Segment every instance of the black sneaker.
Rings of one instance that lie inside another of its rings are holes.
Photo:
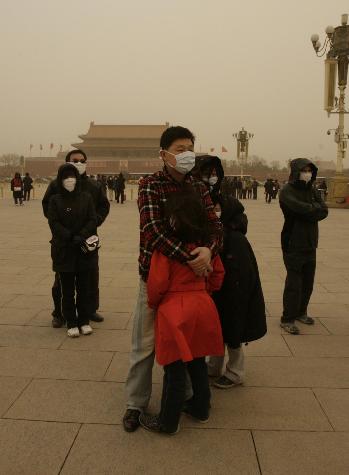
[[[202,423],[207,423],[209,420],[209,414],[208,414],[204,416],[196,414],[193,410],[190,405],[186,403],[181,411],[185,414],[196,421]]]
[[[66,323],[64,319],[62,318],[57,317],[53,317],[52,322],[52,327],[55,328],[60,328],[64,326],[65,326]]]
[[[236,383],[225,376],[223,375],[214,382],[213,385],[218,388],[223,389],[228,389],[233,387],[238,386],[242,384],[242,381]]]
[[[313,325],[315,322],[315,320],[313,318],[306,315],[302,315],[298,317],[296,317],[296,320],[301,322],[301,323],[309,325]]]
[[[143,413],[139,416],[139,422],[141,426],[145,429],[149,431],[160,433],[164,433],[170,435],[174,435],[178,433],[179,431],[179,425],[178,425],[176,430],[174,431],[168,431],[163,428],[160,422],[160,419],[158,415],[154,415]]]
[[[104,317],[103,317],[98,313],[97,312],[95,313],[90,316],[90,320],[96,322],[102,322],[104,321]]]
[[[133,432],[140,426],[139,417],[141,413],[139,410],[133,409],[127,409],[125,414],[123,418],[123,426],[125,431],[129,432]]]

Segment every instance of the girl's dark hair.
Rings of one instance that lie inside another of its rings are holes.
[[[67,153],[65,160],[66,162],[70,162],[71,155],[76,154],[80,154],[84,157],[85,161],[87,161],[87,157],[84,151],[80,149],[74,149]]]
[[[166,202],[165,209],[165,216],[174,230],[175,235],[183,242],[188,243],[199,243],[203,244],[208,242],[213,233],[208,219],[207,212],[202,202],[200,195],[191,187],[185,188],[181,191],[170,194]]]

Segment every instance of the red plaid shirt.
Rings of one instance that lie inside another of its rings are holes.
[[[138,197],[138,205],[140,216],[140,240],[139,273],[143,280],[146,281],[148,276],[152,254],[155,249],[156,249],[167,257],[172,258],[184,263],[190,258],[190,253],[191,249],[174,236],[170,226],[165,222],[164,215],[164,206],[169,194],[182,191],[183,184],[191,184],[200,194],[207,211],[210,223],[214,225],[218,232],[207,245],[211,250],[213,255],[217,254],[222,244],[222,226],[214,211],[214,208],[207,188],[202,182],[197,180],[190,175],[187,175],[183,183],[177,183],[165,169],[143,179],[139,184]]]

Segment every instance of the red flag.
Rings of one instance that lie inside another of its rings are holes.
[[[211,153],[214,152],[215,149],[214,148],[210,148],[210,151]]]
[[[221,150],[222,152],[223,153],[228,152],[228,151],[223,145]]]
[[[54,144],[52,143],[50,143],[50,149],[52,150],[54,148]]]

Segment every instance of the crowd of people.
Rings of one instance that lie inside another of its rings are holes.
[[[134,313],[129,372],[126,383],[127,405],[122,427],[129,433],[141,426],[149,431],[171,434],[177,434],[182,413],[202,423],[207,422],[213,404],[210,386],[226,390],[243,384],[245,377],[245,363],[243,345],[261,338],[267,333],[265,305],[257,261],[247,236],[248,218],[240,199],[249,198],[257,199],[258,180],[225,179],[220,158],[208,155],[196,160],[194,149],[195,137],[189,129],[178,126],[166,129],[160,140],[160,153],[164,169],[139,180],[138,205],[140,220],[139,289]],[[66,163],[59,168],[56,179],[49,184],[42,202],[43,210],[52,234],[51,245],[52,268],[54,272],[52,326],[58,328],[66,326],[68,337],[75,338],[93,333],[91,321],[102,322],[104,317],[99,313],[99,244],[98,229],[108,217],[111,200],[124,201],[125,180],[122,175],[96,178],[87,176],[88,156],[81,150],[73,150],[66,155]],[[290,179],[281,189],[276,181],[268,180],[265,184],[266,202],[278,196],[285,223],[281,235],[281,245],[287,274],[283,297],[283,312],[279,325],[287,332],[295,335],[300,332],[297,322],[312,326],[315,320],[306,313],[314,284],[318,238],[318,222],[327,217],[328,209],[315,185],[317,168],[309,159],[298,158],[291,161]],[[164,370],[161,404],[157,414],[150,414],[147,410],[152,391],[152,373],[155,358]],[[22,194],[28,187],[17,173],[11,184],[16,202],[22,204]]]

